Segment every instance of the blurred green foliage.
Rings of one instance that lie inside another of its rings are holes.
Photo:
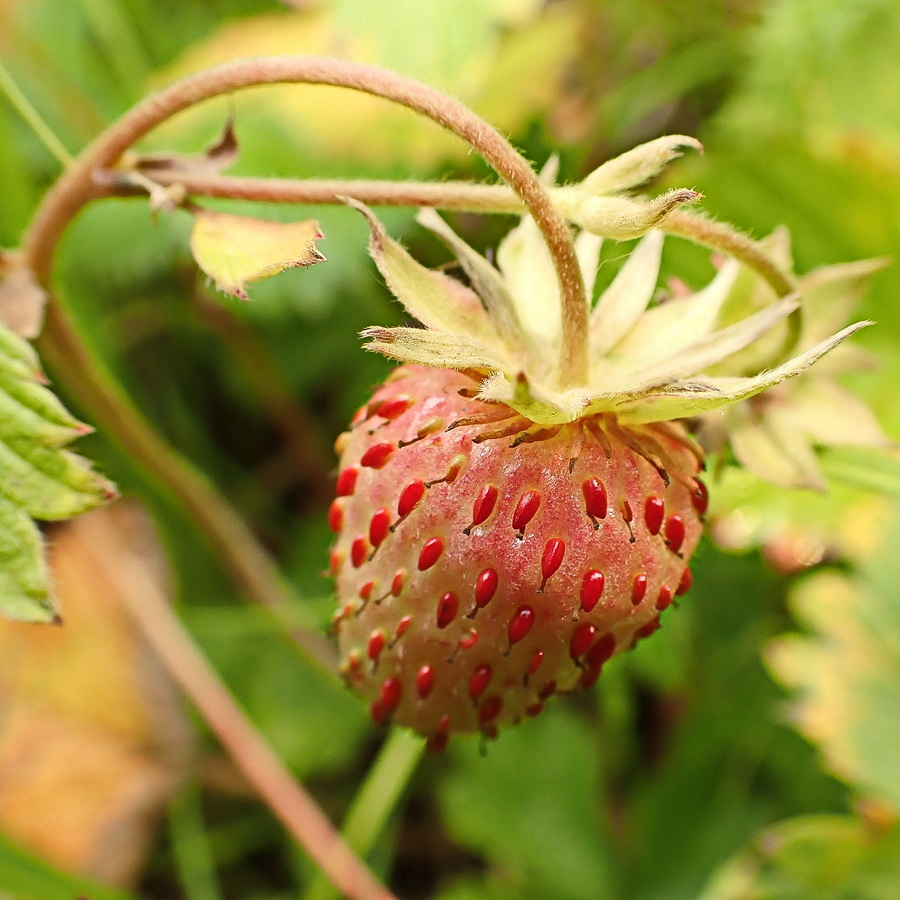
[[[423,765],[371,861],[402,897],[450,900],[738,900],[887,900],[900,896],[897,860],[900,646],[895,541],[876,552],[889,526],[894,463],[881,475],[864,461],[829,499],[724,480],[744,553],[728,555],[709,541],[697,556],[695,586],[657,636],[609,665],[591,694],[565,701],[486,748],[464,741]],[[698,0],[663,5],[653,0],[507,0],[372,4],[366,0],[279,3],[274,0],[3,0],[0,4],[0,60],[66,146],[74,152],[151,88],[203,64],[258,52],[345,52],[438,83],[493,119],[538,163],[559,152],[563,179],[575,180],[608,156],[662,133],[693,133],[705,143],[706,154],[683,159],[668,178],[704,191],[704,209],[760,237],[787,224],[799,272],[850,259],[900,254],[900,109],[895,98],[900,6],[891,0]],[[226,319],[210,311],[211,290],[189,260],[185,213],[151,216],[144,201],[96,203],[70,229],[59,260],[58,284],[86,339],[158,430],[218,484],[256,530],[307,602],[302,614],[326,629],[331,611],[323,492],[332,463],[328,446],[389,365],[357,345],[362,326],[401,323],[365,254],[365,226],[347,210],[268,208],[261,204],[209,203],[277,220],[320,219],[328,263],[257,285],[250,305],[223,299]],[[263,616],[242,606],[193,524],[101,434],[80,442],[80,451],[154,510],[172,558],[184,620],[258,726],[336,819],[346,810],[380,740],[358,701],[308,666]],[[235,173],[288,176],[483,178],[486,168],[436,129],[375,100],[306,88],[259,92],[205,105],[151,136],[147,146],[196,152],[214,137],[233,104],[241,150]],[[282,898],[303,892],[311,873],[254,800],[193,772],[195,797],[161,833],[135,889],[148,898]],[[0,245],[13,247],[59,166],[9,104],[0,98]],[[894,265],[878,276],[862,310],[880,323],[860,336],[879,364],[851,379],[893,437],[900,435],[899,271]],[[19,898],[62,897],[76,881],[0,845],[0,894]],[[262,356],[308,445],[298,458],[252,374]],[[850,570],[847,602],[833,603],[834,575],[812,577],[790,609],[787,570],[825,559]],[[671,238],[664,268],[697,288],[710,273],[707,254]],[[412,227],[410,210],[384,210],[385,225],[427,263],[443,262],[435,245]],[[455,221],[480,249],[495,244],[506,223],[459,216]],[[879,641],[880,653],[844,654],[835,639],[858,633]],[[853,724],[831,733],[808,725],[818,708]],[[199,831],[213,871],[184,865]],[[760,661],[773,639],[800,626],[810,632],[768,651],[775,680]],[[794,552],[797,535],[819,542],[812,558]],[[799,690],[797,716],[785,714],[785,691]],[[624,249],[606,247],[611,271]],[[838,620],[817,615],[827,599]],[[65,397],[66,372],[52,375]],[[92,898],[108,895],[77,883]]]

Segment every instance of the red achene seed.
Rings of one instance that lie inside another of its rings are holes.
[[[379,697],[379,702],[384,709],[389,712],[394,711],[399,704],[402,694],[402,685],[399,679],[394,676],[385,680],[382,685]]]
[[[350,466],[341,471],[336,482],[336,494],[339,496],[349,496],[353,494],[360,470],[358,466]]]
[[[409,396],[403,395],[399,395],[383,402],[379,407],[377,411],[377,415],[388,420],[394,420],[404,413],[412,405],[413,401]]]
[[[583,495],[585,502],[585,506],[588,516],[594,519],[602,519],[606,517],[608,508],[608,499],[605,487],[598,478],[594,477],[585,481],[582,486]]]
[[[395,445],[388,443],[378,443],[370,446],[364,453],[359,463],[364,467],[379,469],[383,468],[387,463],[395,451]]]
[[[479,721],[482,725],[492,721],[497,718],[502,710],[503,705],[503,701],[501,697],[497,695],[492,695],[485,700],[479,710]]]
[[[441,598],[438,604],[437,613],[437,626],[442,629],[447,627],[455,618],[457,613],[459,604],[457,595],[452,592],[446,592]]]
[[[407,485],[401,493],[397,507],[398,515],[402,518],[408,516],[415,508],[421,500],[425,492],[425,484],[420,480],[414,480]]]
[[[559,568],[562,563],[565,553],[566,548],[564,540],[554,538],[549,540],[545,546],[544,552],[542,558],[542,574],[545,581],[553,575]]]
[[[532,607],[526,605],[518,608],[508,623],[508,639],[510,644],[514,644],[522,640],[528,633],[534,624],[535,614]]]
[[[535,491],[527,491],[520,498],[513,515],[512,524],[514,529],[521,532],[533,518],[539,508],[541,500],[539,494]]]
[[[670,605],[673,598],[673,591],[669,586],[663,585],[660,590],[655,606],[657,610],[664,610]]]
[[[486,664],[482,664],[475,668],[469,680],[469,695],[474,700],[481,696],[490,683],[493,674],[490,666]]]
[[[471,528],[481,524],[492,514],[498,498],[498,490],[496,486],[492,485],[486,485],[481,491],[473,505],[472,522]]]
[[[692,503],[695,509],[701,516],[705,514],[708,508],[709,498],[708,491],[705,484],[700,479],[695,479],[695,486],[691,494]]]
[[[481,572],[476,580],[475,593],[476,604],[478,608],[482,608],[487,605],[494,595],[498,585],[498,576],[495,570],[489,568]]]
[[[330,505],[328,515],[328,521],[329,527],[334,533],[338,533],[341,529],[343,524],[343,509],[339,499],[335,499]]]
[[[379,628],[370,635],[367,646],[367,654],[370,659],[374,660],[378,658],[385,646],[386,642],[384,633]]]
[[[653,535],[657,535],[662,527],[665,511],[664,500],[657,496],[652,496],[647,498],[645,505],[645,520],[649,533]]]
[[[587,661],[588,665],[600,665],[612,657],[615,651],[616,645],[616,641],[614,635],[610,633],[606,633],[601,637],[591,649],[587,656]]]
[[[590,649],[593,643],[597,630],[595,626],[589,623],[582,623],[574,631],[570,644],[570,655],[575,659],[579,658]]]
[[[359,535],[353,541],[351,548],[351,561],[354,568],[359,568],[365,561],[368,551],[368,543],[365,535]]]
[[[369,538],[374,548],[378,547],[385,539],[388,535],[390,526],[390,511],[386,508],[382,507],[375,512],[371,519],[369,527]]]
[[[631,597],[633,605],[638,605],[644,598],[646,594],[648,584],[646,575],[642,574],[638,574],[634,579],[632,586]]]
[[[580,594],[582,611],[589,612],[598,604],[603,592],[605,580],[603,574],[597,570],[588,570],[585,574],[583,580]]]
[[[688,592],[692,586],[693,582],[693,576],[690,568],[686,567],[681,577],[675,593],[679,596]]]
[[[684,521],[679,514],[674,514],[666,520],[665,535],[670,549],[674,552],[678,552],[682,545],[685,537],[685,526]]]
[[[424,544],[419,556],[418,567],[420,571],[424,571],[434,565],[443,552],[444,544],[440,538],[436,537],[430,539]]]
[[[424,664],[419,670],[416,677],[416,687],[418,695],[421,699],[425,699],[429,696],[433,689],[435,677],[433,667]]]

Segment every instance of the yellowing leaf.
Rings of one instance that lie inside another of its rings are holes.
[[[783,636],[767,647],[766,658],[772,671],[793,693],[789,715],[797,728],[820,748],[831,771],[854,786],[863,795],[900,812],[900,767],[896,756],[900,741],[900,595],[897,591],[898,561],[895,519],[880,530],[886,538],[877,556],[866,561],[861,571],[851,578],[837,572],[821,572],[803,581],[791,598],[791,607],[806,633]]]
[[[141,871],[160,815],[179,783],[192,750],[191,734],[174,688],[125,613],[112,571],[123,562],[150,568],[156,583],[167,579],[159,548],[144,519],[123,504],[88,515],[54,529],[49,556],[56,589],[64,608],[66,624],[59,629],[0,622],[0,829],[14,842],[61,868],[117,885],[132,885]]]
[[[316,249],[315,241],[323,237],[315,219],[291,223],[280,223],[242,216],[199,209],[195,213],[195,222],[191,237],[191,250],[198,265],[213,281],[218,289],[241,299],[248,299],[244,288],[247,283],[268,278],[288,268],[306,266],[325,261],[325,257]]]
[[[765,830],[755,838],[751,845],[731,860],[716,873],[699,900],[828,900],[883,900],[896,895],[900,871],[900,827],[881,832],[874,824],[849,816],[825,815],[794,817]]]

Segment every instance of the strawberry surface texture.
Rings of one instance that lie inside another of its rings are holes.
[[[450,733],[486,732],[539,713],[551,695],[593,685],[607,660],[657,629],[662,612],[691,585],[687,562],[700,537],[707,495],[697,476],[699,461],[681,427],[670,423],[626,427],[603,415],[538,430],[509,407],[472,399],[479,382],[463,372],[402,365],[375,394],[342,439],[340,470],[330,521],[338,536],[331,559],[339,596],[346,601],[335,618],[346,680],[370,700],[371,715],[378,723],[398,722],[429,736],[432,746],[442,746]]]

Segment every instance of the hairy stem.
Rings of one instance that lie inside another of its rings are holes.
[[[177,618],[166,597],[143,561],[125,546],[116,548],[115,565],[108,565],[110,530],[95,517],[87,516],[78,523],[88,539],[84,544],[97,558],[91,561],[103,571],[115,595],[121,599],[140,631],[176,682],[196,707],[236,764],[288,831],[345,896],[354,900],[396,900],[348,846],[311,797],[287,770],[266,741],[252,725]]]
[[[458,101],[423,84],[388,71],[345,60],[321,57],[279,56],[229,62],[181,80],[140,103],[93,142],[50,191],[35,216],[25,240],[25,252],[40,281],[48,282],[54,249],[68,223],[86,203],[104,193],[94,180],[95,171],[113,166],[129,147],[170,116],[207,99],[251,86],[281,83],[304,83],[342,86],[392,100],[431,118],[469,143],[510,185],[540,227],[555,264],[563,300],[563,324],[566,352],[560,363],[560,376],[571,384],[584,384],[587,373],[587,298],[568,225],[555,208],[538,177],[526,161],[499,132]]]
[[[428,207],[474,212],[522,214],[524,208],[521,199],[506,186],[454,181],[438,183],[365,180],[255,178],[171,172],[154,173],[154,180],[163,185],[177,184],[184,187],[188,195],[278,203],[317,204],[339,204],[341,196],[351,196],[369,205]],[[728,226],[692,213],[680,210],[670,214],[660,227],[667,232],[734,256],[764,278],[779,296],[785,296],[795,289],[789,274],[779,267],[756,241]],[[140,190],[126,185],[116,185],[114,179],[103,179],[108,184],[107,191],[111,196],[134,195]],[[552,200],[554,191],[551,186],[549,192]]]
[[[767,255],[757,242],[732,227],[698,215],[676,210],[665,221],[662,227],[667,232],[731,255],[755,271],[768,282],[779,297],[784,297],[796,290],[792,278]]]

